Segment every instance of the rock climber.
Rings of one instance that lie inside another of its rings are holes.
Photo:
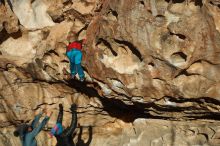
[[[14,132],[14,136],[18,137],[19,136],[22,143],[22,146],[37,146],[37,142],[35,138],[40,132],[47,123],[52,114],[52,112],[45,112],[46,116],[45,117],[40,124],[39,121],[43,113],[38,114],[34,119],[30,125],[25,123],[22,124],[18,126]]]
[[[81,81],[83,82],[85,79],[85,75],[83,69],[81,65],[82,57],[82,51],[81,51],[86,41],[86,39],[81,39],[83,40],[75,41],[73,42],[68,45],[67,49],[66,54],[70,62],[70,64],[71,78],[73,78],[74,79],[76,74],[78,73],[80,80]]]
[[[54,136],[56,137],[57,141],[57,142],[56,146],[75,146],[74,142],[73,141],[73,133],[76,128],[77,124],[77,115],[76,108],[77,108],[76,104],[72,104],[70,109],[72,113],[72,120],[71,124],[68,128],[64,129],[63,128],[62,124],[63,116],[63,108],[62,104],[59,104],[59,113],[57,119],[56,125],[51,129],[50,133],[51,137]]]

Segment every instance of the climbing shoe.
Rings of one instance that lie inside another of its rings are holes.
[[[85,81],[85,78],[80,78],[80,81],[83,82]]]

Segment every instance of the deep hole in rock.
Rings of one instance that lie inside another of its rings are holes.
[[[22,33],[19,29],[17,32],[9,34],[4,28],[0,33],[0,44],[5,41],[10,37],[15,38],[13,39],[17,39],[21,37],[22,37]]]
[[[55,18],[51,17],[53,21],[53,22],[58,23],[60,23],[64,21],[65,19],[64,15],[62,15],[58,17],[53,17]]]
[[[214,5],[214,3],[212,1],[208,2],[212,5]]]
[[[198,6],[202,7],[203,5],[203,4],[202,0],[195,0],[195,6]]]
[[[2,55],[2,52],[0,50],[0,55]]]
[[[156,65],[152,62],[151,61],[148,65],[152,66],[153,67]]]
[[[115,56],[117,56],[118,55],[116,51],[115,52],[111,45],[108,41],[102,38],[99,38],[97,43],[95,44],[98,45],[101,43],[103,43],[106,47],[110,49],[111,53]]]
[[[187,55],[182,52],[175,52],[177,53],[173,53],[171,56],[171,58],[175,58],[179,60],[186,61],[187,59]]]
[[[141,2],[139,3],[145,6],[145,4],[143,0],[142,0],[138,2]]]
[[[175,35],[179,38],[183,40],[187,39],[186,38],[186,36],[182,34],[177,34],[170,32],[170,35]]]
[[[150,10],[146,10],[151,14],[152,14],[152,11]]]
[[[158,17],[161,18],[159,17],[163,18],[166,16],[162,15],[158,15],[155,17]]]
[[[122,44],[126,46],[131,50],[133,54],[137,56],[140,61],[144,60],[143,59],[141,54],[137,48],[131,43],[127,41],[122,40],[114,39],[116,43],[117,41],[118,44]]]
[[[118,14],[117,11],[110,9],[111,12],[113,16],[116,16],[114,17],[118,18]]]

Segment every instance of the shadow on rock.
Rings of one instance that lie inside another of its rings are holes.
[[[101,87],[96,83],[81,82],[77,80],[70,80],[69,79],[68,84],[70,87],[76,89],[78,93],[79,92],[88,96],[89,97],[98,97],[101,102],[103,106],[103,110],[107,112],[110,116],[123,120],[125,122],[133,122],[135,119],[140,118],[149,118],[150,114],[146,113],[145,106],[141,105],[139,105],[136,103],[133,105],[128,105],[126,104],[122,101],[118,99],[110,98],[102,96],[101,97],[96,89]],[[92,83],[92,87],[91,87],[87,85],[91,85]]]
[[[83,127],[81,126],[79,127],[80,129],[78,136],[78,140],[76,144],[76,146],[89,146],[92,140],[92,126],[89,126],[88,131],[89,129],[89,137],[87,141],[88,142],[84,142],[83,138],[82,140],[82,135]]]

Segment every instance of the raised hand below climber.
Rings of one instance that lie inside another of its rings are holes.
[[[70,62],[70,68],[71,74],[71,78],[74,79],[76,74],[78,73],[80,80],[81,81],[83,82],[85,79],[85,75],[83,69],[81,65],[82,57],[83,53],[82,55],[82,49],[86,41],[86,39],[82,39],[82,40],[75,41],[69,44],[66,51],[66,54]]]
[[[72,114],[72,118],[71,125],[66,128],[63,128],[62,124],[63,118],[63,108],[62,104],[59,104],[59,111],[56,124],[51,130],[50,134],[51,138],[53,136],[55,136],[57,140],[57,142],[56,146],[75,146],[74,142],[73,141],[73,134],[76,128],[77,124],[77,108],[76,104],[72,104],[70,108]]]
[[[41,113],[36,116],[35,117],[31,124],[28,124],[24,123],[18,126],[14,132],[14,134],[16,137],[20,137],[20,138],[22,145],[23,146],[37,146],[37,142],[35,138],[40,132],[47,123],[52,114],[52,112],[45,112],[46,116],[45,117],[42,121],[42,122],[39,123],[39,121],[43,113]]]

